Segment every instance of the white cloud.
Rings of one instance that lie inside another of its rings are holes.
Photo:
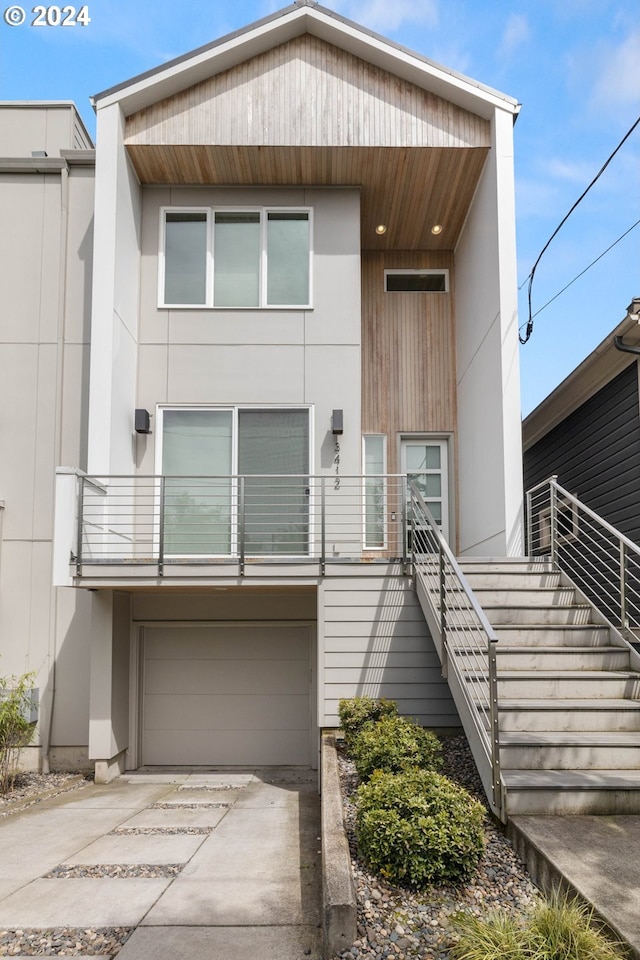
[[[345,2],[335,3],[335,8],[345,16],[368,28],[383,33],[390,33],[399,29],[407,24],[420,24],[435,27],[438,21],[438,0],[390,0],[345,0]]]
[[[530,34],[529,23],[527,17],[522,14],[511,14],[508,19],[503,33],[498,52],[500,57],[511,58],[518,48],[519,48],[529,40]]]
[[[640,103],[640,29],[635,29],[616,47],[608,47],[602,50],[599,60],[599,68],[593,88],[592,99],[594,107],[616,108],[622,105]]]

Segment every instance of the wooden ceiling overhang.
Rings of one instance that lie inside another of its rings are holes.
[[[489,121],[308,34],[304,34],[126,118],[125,145],[142,184],[277,186],[331,186],[360,187],[362,198],[362,247],[377,249],[453,249],[464,222],[490,146]],[[378,223],[388,228],[383,237],[374,233]],[[430,232],[435,223],[444,226],[438,237]]]

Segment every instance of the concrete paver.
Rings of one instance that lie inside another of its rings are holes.
[[[0,924],[4,928],[134,926],[138,927],[119,955],[120,960],[191,960],[219,956],[229,960],[299,960],[303,957],[319,960],[321,953],[321,882],[319,833],[320,821],[316,774],[309,770],[261,768],[251,772],[143,772],[104,786],[93,785],[0,821]],[[43,879],[57,865],[128,865],[184,863],[183,871],[174,878],[115,877]],[[114,829],[199,827],[213,828],[202,834],[110,833]]]

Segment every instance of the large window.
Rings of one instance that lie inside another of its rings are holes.
[[[311,211],[284,209],[209,209],[163,208],[159,279],[159,306],[236,308],[307,307],[311,302]]]
[[[162,446],[164,552],[168,555],[230,555],[243,547],[247,556],[307,554],[309,545],[309,462],[310,434],[308,409],[178,408],[160,410]]]
[[[378,549],[386,547],[385,526],[386,504],[386,435],[364,435],[363,440],[363,456],[365,480],[364,485],[364,537],[365,547],[369,549]]]

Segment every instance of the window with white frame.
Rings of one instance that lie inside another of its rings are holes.
[[[386,547],[386,530],[385,526],[386,504],[386,435],[363,435],[364,493],[364,544],[366,549],[381,549]]]
[[[162,208],[159,268],[159,306],[170,307],[258,308],[281,307],[309,307],[311,303],[312,214],[310,209],[268,208]]]

